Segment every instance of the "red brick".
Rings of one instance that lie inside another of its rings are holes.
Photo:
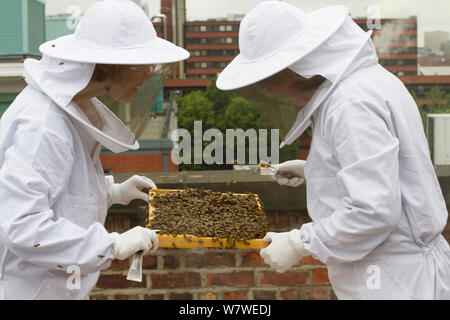
[[[255,300],[276,300],[276,293],[275,291],[263,290],[253,291],[253,296]]]
[[[283,232],[291,229],[299,225],[309,222],[308,214],[306,210],[301,210],[297,211],[272,211],[267,213],[267,214],[272,231],[277,232]]]
[[[151,287],[155,289],[160,288],[166,288],[167,286],[167,275],[165,274],[151,274],[151,281],[152,285]]]
[[[329,283],[327,269],[325,268],[318,269],[320,268],[313,270],[313,283],[316,284],[324,284]]]
[[[311,288],[309,289],[305,289],[305,299],[308,300],[327,300],[328,298],[327,293],[327,289],[323,288]]]
[[[203,293],[200,293],[199,296],[198,300],[217,300],[218,298],[217,293],[211,292],[207,292]]]
[[[179,273],[157,274],[152,274],[151,276],[152,284],[152,288],[178,288],[193,287],[197,287],[201,286],[201,279],[199,273],[191,272],[184,273]]]
[[[204,256],[204,265],[208,267],[220,267],[225,266],[234,267],[236,264],[235,254],[230,253],[214,252],[207,252]]]
[[[193,299],[193,295],[190,293],[172,293],[169,295],[169,299],[172,300],[191,300]]]
[[[323,263],[319,260],[315,259],[310,255],[308,256],[306,256],[301,259],[300,263],[303,264],[321,264]]]
[[[164,295],[162,294],[155,294],[151,295],[146,295],[144,296],[144,300],[162,300],[164,299]]]
[[[221,285],[228,286],[250,286],[254,285],[254,281],[253,272],[243,271],[238,272],[224,273],[212,273],[206,275],[207,281],[208,286],[212,285],[216,285],[221,286]]]
[[[247,300],[247,291],[227,291],[229,292],[224,292],[224,300]]]
[[[157,269],[157,257],[155,256],[145,255],[143,258],[142,264],[142,268],[145,269]]]
[[[119,295],[115,295],[114,298],[116,300],[139,300],[139,297],[136,295],[131,295],[117,294]]]
[[[199,268],[204,266],[204,256],[200,254],[186,254],[185,259],[185,263],[186,267],[191,268]]]
[[[185,275],[185,283],[187,287],[192,287],[197,286],[197,287],[201,286],[201,278],[199,273],[191,272],[186,272]]]
[[[279,273],[274,271],[265,271],[261,272],[261,284],[266,285],[289,285],[293,286],[307,283],[309,275],[309,272],[304,270],[300,270],[298,271],[288,271],[283,273]]]
[[[103,168],[110,169],[114,172],[159,172],[163,171],[163,154],[103,154],[99,156]],[[178,166],[171,161],[169,155],[169,165],[168,167],[169,171],[178,171]]]
[[[338,298],[333,290],[333,289],[330,288],[329,290],[329,294],[330,300],[338,300]]]
[[[167,269],[174,269],[178,268],[180,264],[178,259],[176,257],[169,255],[163,257],[164,264],[164,268]]]
[[[128,259],[124,260],[120,260],[116,259],[114,260],[112,260],[109,270],[117,271],[118,270],[125,270],[129,268],[129,261]]]
[[[281,296],[283,300],[300,300],[301,298],[301,290],[299,289],[292,289],[290,290],[286,290],[281,292]]]
[[[96,286],[101,289],[110,289],[119,288],[117,289],[125,288],[142,287],[146,287],[146,279],[144,276],[142,282],[130,281],[126,279],[126,276],[122,275],[107,275],[101,274],[97,282]]]
[[[103,295],[92,295],[88,297],[90,298],[88,299],[93,300],[107,300],[107,296]]]
[[[264,260],[260,257],[259,252],[260,251],[250,251],[246,252],[241,252],[242,261],[241,265],[244,266],[255,267],[260,266],[264,266]]]

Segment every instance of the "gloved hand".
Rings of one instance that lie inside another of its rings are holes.
[[[135,175],[130,178],[124,182],[120,184],[113,184],[111,187],[111,198],[112,204],[117,204],[127,205],[131,200],[136,199],[141,199],[148,202],[148,194],[144,192],[140,191],[140,189],[145,188],[150,188],[155,189],[157,188],[154,182],[150,179],[146,177],[142,176]]]
[[[271,177],[281,185],[285,185],[293,187],[296,187],[300,185],[304,182],[304,168],[307,161],[301,160],[290,160],[277,165],[271,165],[276,170],[276,174]]]
[[[159,244],[159,240],[155,231],[143,227],[137,226],[121,234],[115,232],[108,234],[113,238],[115,251],[114,255],[114,259],[124,260],[128,258],[135,253],[142,250],[144,254],[150,250],[153,252],[157,249]]]
[[[297,228],[290,231],[278,233],[270,232],[267,233],[263,240],[267,242],[271,241],[270,245],[260,251],[260,256],[264,259],[264,263],[268,264],[278,272],[284,272],[299,262],[302,257],[310,254],[308,250],[306,250],[302,241],[300,238],[300,232]]]

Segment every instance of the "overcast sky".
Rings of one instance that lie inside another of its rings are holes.
[[[428,31],[446,31],[450,32],[450,0],[313,0],[284,0],[284,1],[295,5],[307,12],[330,5],[338,4],[342,4],[348,7],[353,17],[367,17],[367,7],[374,5],[380,9],[381,18],[404,18],[414,15],[418,15],[418,32],[419,46],[423,46],[423,32]],[[217,18],[226,17],[231,14],[245,14],[258,3],[264,0],[186,0],[186,13],[188,21],[199,20],[205,20],[209,18]],[[67,13],[70,7],[74,5],[78,6],[83,13],[98,0],[45,0],[46,6],[46,14],[51,15],[61,13]],[[140,2],[149,4],[149,11],[150,15],[155,15],[159,13],[160,7],[160,0],[143,0]]]

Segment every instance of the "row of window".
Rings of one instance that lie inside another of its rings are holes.
[[[409,54],[417,53],[417,47],[391,47],[389,43],[402,43],[417,42],[417,37],[412,35],[401,35],[401,36],[390,39],[386,41],[378,40],[378,38],[374,39],[375,46],[382,52],[381,54]],[[186,44],[238,44],[238,37],[213,37],[209,38],[186,38]]]
[[[417,59],[380,59],[380,64],[384,66],[416,66],[418,63]]]
[[[233,49],[209,50],[203,49],[205,50],[191,50],[191,56],[235,56],[240,53],[238,49]],[[380,55],[389,55],[410,54],[417,54],[417,47],[378,47],[376,52]],[[208,42],[205,38],[198,38],[194,41],[189,41],[195,39],[193,38],[191,39],[187,39],[187,44],[212,44],[213,41]],[[220,43],[223,44],[227,42],[222,40]],[[198,41],[198,39],[205,39],[202,41]],[[215,38],[218,39],[226,39],[224,38]],[[232,43],[237,43],[235,42],[232,41]]]
[[[417,35],[398,35],[382,34],[381,38],[376,35],[372,36],[372,38],[375,44],[386,45],[384,44],[395,43],[412,43],[417,42]]]
[[[417,30],[417,23],[409,22],[405,23],[397,20],[393,22],[386,22],[382,20],[380,21],[380,25],[378,25],[382,28],[377,28],[378,26],[376,20],[367,20],[369,21],[365,21],[362,23],[358,22],[358,24],[363,30],[368,31],[369,29],[378,30],[382,31],[383,29],[386,30],[391,30],[395,31],[398,30],[399,32],[409,30]]]
[[[417,76],[417,72],[415,71],[390,71],[394,74],[398,76]]]
[[[232,25],[186,25],[185,27],[185,31],[188,32],[238,32],[239,30],[239,26],[238,24],[234,24]]]
[[[186,62],[186,68],[189,69],[222,69],[226,67],[229,62],[225,61],[214,61],[210,62]],[[389,67],[398,66],[416,66],[418,61],[414,60],[400,60],[402,59],[383,60],[383,59],[379,61],[381,65]],[[407,74],[402,74],[405,75]]]
[[[223,61],[219,61],[221,62],[186,62],[186,69],[222,69],[226,67],[229,62]]]
[[[380,55],[390,55],[409,54],[417,54],[417,47],[377,47],[377,53]]]
[[[214,37],[212,38],[187,38],[186,40],[186,44],[238,44],[238,38],[236,37]]]
[[[401,20],[389,21],[385,21],[381,20],[379,25],[381,28],[377,29],[377,21],[372,20],[362,22],[358,21],[358,25],[364,30],[366,31],[370,29],[380,30],[387,29],[400,32],[407,30],[417,30],[417,23],[409,22],[402,22]],[[239,24],[235,24],[219,25],[213,24],[215,25],[185,25],[185,32],[239,32]]]
[[[203,56],[226,56],[233,57],[239,54],[239,50],[235,49],[225,49],[221,50],[191,50],[190,52],[191,56],[196,56],[194,57]]]
[[[198,75],[186,75],[186,78],[189,79],[205,79],[212,78],[216,75],[212,74],[202,74]]]
[[[216,75],[212,74],[198,74],[194,75],[187,75],[186,77],[189,79],[205,79],[212,78]],[[417,72],[413,71],[404,71],[396,72],[394,71],[393,73],[398,76],[416,76],[417,74]],[[420,88],[419,86],[418,92],[419,96],[423,95],[424,89],[422,85]],[[450,87],[447,87],[447,91],[450,92]]]

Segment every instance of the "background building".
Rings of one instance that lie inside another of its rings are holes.
[[[185,22],[185,48],[190,51],[191,56],[186,62],[186,79],[202,79],[215,77],[239,52],[238,37],[240,20],[234,21],[225,19]],[[417,31],[417,16],[404,19],[381,19],[381,29],[375,30],[372,36],[378,52],[381,64],[390,71],[400,76],[417,75],[418,70]],[[363,30],[368,31],[367,19],[355,19],[355,21]]]
[[[26,86],[22,79],[23,71],[23,67],[22,62],[24,58],[31,57],[40,57],[39,44],[45,41],[45,4],[37,0],[25,0],[21,1],[2,1],[0,4],[0,117],[20,91]]]
[[[45,4],[38,0],[24,0],[20,1],[0,1],[0,117],[20,92],[25,88],[26,84],[23,78],[23,60],[30,57],[40,59],[39,45],[46,41],[75,32],[78,21],[68,14],[45,17]],[[102,150],[101,160],[105,170],[113,172],[131,172],[178,171],[177,166],[171,162],[169,158],[173,144],[170,138],[170,134],[176,127],[177,122],[176,115],[176,105],[173,99],[164,100],[162,88],[151,110],[148,121],[138,139],[141,147],[138,151],[125,152],[119,155],[113,154],[106,149]],[[130,104],[120,104],[113,110],[126,125],[130,120]],[[155,21],[155,25],[158,35],[164,37],[164,22]],[[175,68],[176,72],[183,69]]]
[[[171,129],[177,121],[170,113],[175,114],[176,107],[171,98],[175,92],[183,94],[195,89],[205,89],[213,77],[220,73],[239,52],[238,38],[239,26],[243,15],[232,15],[223,18],[204,21],[186,21],[186,11],[185,0],[161,0],[161,13],[151,18],[158,36],[166,39],[186,48],[191,55],[188,61],[172,64],[172,78],[164,80],[164,86],[152,111],[148,127],[140,137],[142,148],[138,152],[115,155],[109,154],[105,149],[102,159],[107,169],[121,172],[126,167],[119,162],[127,163],[128,168],[133,171],[176,170],[168,159],[169,141]],[[44,3],[38,0],[4,1],[0,5],[0,116],[26,84],[21,80],[23,71],[21,60],[28,57],[40,57],[38,45],[44,41],[75,32],[76,22],[70,15],[62,15],[46,17]],[[447,50],[449,46],[448,33],[443,32],[427,33],[425,47],[420,49],[422,54],[419,61],[419,51],[417,45],[417,16],[402,19],[381,19],[379,28],[374,30],[372,37],[380,60],[380,64],[400,78],[410,90],[414,90],[421,102],[426,103],[426,92],[438,84],[446,93],[450,93],[450,78],[447,74],[450,58],[426,53],[439,45],[440,49]],[[118,106],[116,112],[126,124],[129,119],[129,105]],[[355,18],[355,22],[365,31],[369,29],[367,19]],[[146,5],[142,5],[140,0],[133,0],[147,11]],[[301,146],[307,153],[307,143]]]
[[[240,21],[212,20],[205,21],[187,22],[185,25],[185,38],[186,48],[191,54],[190,58],[185,62],[186,68],[186,78],[192,79],[201,78],[211,78],[215,76],[224,69],[229,62],[239,53],[238,38],[239,27]]]
[[[405,19],[380,19],[380,29],[374,29],[372,37],[379,59],[379,63],[385,67],[389,71],[399,76],[414,76],[418,74],[418,57],[417,34],[417,17],[413,16]],[[356,18],[355,21],[364,31],[368,31],[367,19]]]
[[[434,54],[441,54],[442,50],[441,45],[445,42],[449,40],[450,34],[449,32],[437,31],[433,31],[435,32],[425,32],[424,35],[424,39],[425,47],[430,48]]]

